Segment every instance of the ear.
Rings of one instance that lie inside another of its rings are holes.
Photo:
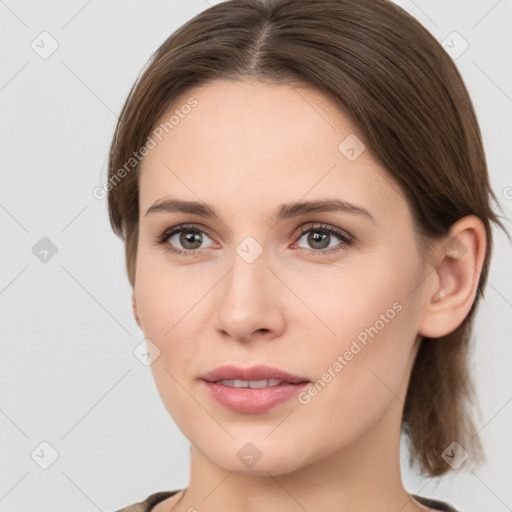
[[[461,218],[451,226],[449,236],[442,242],[437,260],[437,265],[427,280],[431,284],[425,299],[424,309],[419,326],[419,334],[432,338],[442,337],[452,332],[462,323],[472,307],[477,290],[485,255],[487,243],[485,229],[480,219],[473,215]]]
[[[142,329],[139,316],[138,315],[136,302],[135,295],[133,292],[132,297],[132,308],[133,314],[135,318],[136,322],[141,329]]]

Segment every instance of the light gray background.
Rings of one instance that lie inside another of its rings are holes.
[[[164,409],[150,371],[131,353],[144,337],[131,315],[131,290],[125,272],[122,242],[110,231],[105,200],[95,200],[91,190],[105,180],[108,149],[117,116],[130,88],[152,52],[181,24],[210,5],[203,0],[155,1],[46,1],[0,0],[2,71],[0,75],[2,184],[0,188],[1,242],[0,288],[2,337],[0,421],[2,425],[0,499],[0,511],[109,511],[143,499],[153,492],[183,488],[188,484],[189,444]],[[512,508],[511,466],[512,380],[510,376],[512,295],[511,246],[501,231],[495,230],[495,249],[486,296],[477,316],[475,364],[483,417],[478,421],[489,459],[481,469],[438,479],[420,479],[403,464],[404,481],[408,491],[447,500],[466,512],[503,512]],[[455,60],[473,99],[483,133],[492,184],[509,218],[512,210],[510,127],[512,119],[512,0],[445,1],[403,0],[398,3],[414,16],[441,42],[455,30],[469,43],[469,48]],[[58,252],[43,264],[31,250],[42,237],[50,238]],[[45,60],[30,47],[33,40],[41,52],[51,50],[51,40],[39,34],[46,30],[60,46]],[[48,469],[41,468],[52,452],[42,442],[48,442],[60,455]]]

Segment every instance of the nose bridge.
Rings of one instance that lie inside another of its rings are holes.
[[[248,247],[243,242],[236,249],[232,259],[232,265],[231,270],[226,280],[223,303],[233,308],[238,309],[246,316],[249,309],[255,311],[259,299],[263,299],[267,295],[268,277],[269,271],[267,267],[267,253],[262,251],[259,255],[255,256],[254,248]]]
[[[275,278],[268,268],[268,254],[258,242],[250,237],[246,237],[235,249],[232,260],[231,269],[222,284],[222,292],[216,307],[217,329],[224,331],[234,337],[244,339],[250,336],[256,331],[260,330],[271,331],[279,331],[282,326],[282,311],[279,305],[279,297],[275,294],[276,288],[271,281]]]

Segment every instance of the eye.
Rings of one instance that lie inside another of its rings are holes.
[[[309,247],[299,246],[297,247],[308,249],[316,255],[332,254],[341,250],[345,250],[354,243],[354,238],[347,233],[335,227],[323,224],[316,224],[301,229],[299,241],[304,238]],[[336,244],[335,239],[337,239],[342,242]]]
[[[205,231],[196,227],[187,225],[180,225],[168,229],[159,236],[156,244],[164,246],[165,250],[174,253],[182,254],[187,256],[192,255],[199,249],[203,249],[206,247],[202,244],[207,240],[213,241]]]
[[[298,245],[298,248],[306,250],[314,255],[325,255],[335,253],[341,250],[345,250],[354,243],[355,238],[339,228],[324,224],[315,224],[301,228],[298,243],[304,238],[309,247]],[[156,244],[163,246],[166,251],[187,256],[192,256],[199,253],[199,250],[208,247],[203,244],[209,240],[213,242],[212,238],[204,230],[192,225],[179,225],[174,227],[169,228],[157,237]],[[335,243],[335,239],[342,243]]]

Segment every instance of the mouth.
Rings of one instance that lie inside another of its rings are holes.
[[[309,384],[309,380],[278,369],[264,366],[256,366],[246,369],[230,366],[223,366],[204,375],[201,379],[205,385],[210,397],[223,406],[233,411],[243,413],[262,413],[294,397]]]

